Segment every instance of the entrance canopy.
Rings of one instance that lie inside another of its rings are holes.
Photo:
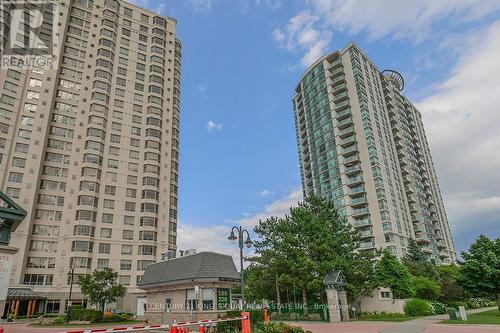
[[[41,296],[32,290],[28,288],[9,288],[8,290],[7,299],[8,301],[13,300],[39,300],[46,299],[46,297]]]

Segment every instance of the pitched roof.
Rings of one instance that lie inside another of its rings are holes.
[[[138,286],[156,285],[159,284],[173,284],[195,280],[211,280],[240,281],[240,274],[238,272],[231,256],[212,252],[200,252],[195,254],[189,255],[151,264],[147,268]]]
[[[10,300],[26,300],[41,299],[45,299],[46,297],[41,296],[32,290],[28,288],[9,288],[8,290],[7,299]]]

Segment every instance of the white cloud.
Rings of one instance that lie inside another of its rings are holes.
[[[231,224],[221,224],[201,227],[180,222],[177,230],[178,238],[178,249],[183,250],[195,248],[198,252],[205,251],[212,251],[231,255],[239,270],[239,249],[237,245],[231,243],[227,238],[231,231],[233,225],[239,226],[240,225],[250,231],[257,224],[259,219],[265,219],[272,216],[283,216],[289,212],[290,207],[296,206],[298,202],[302,200],[302,192],[297,189],[293,189],[289,194],[265,206],[262,211],[249,217],[235,221]],[[245,256],[251,256],[251,250],[245,249]]]
[[[222,129],[223,124],[221,123],[215,123],[214,121],[210,120],[209,122],[208,120],[207,127],[206,125],[208,131],[211,132],[215,130],[217,131],[221,131]]]
[[[488,16],[500,9],[500,1],[464,0],[460,1],[452,0],[374,0],[370,1],[362,0],[308,0],[297,14],[291,18],[285,26],[274,29],[272,36],[280,45],[293,53],[304,53],[300,61],[302,67],[307,67],[321,56],[325,54],[332,39],[333,31],[346,32],[350,34],[367,33],[370,39],[376,39],[388,36],[392,38],[409,39],[416,41],[421,41],[431,36],[438,36],[441,30],[446,31],[446,24],[438,25],[448,18],[453,25],[467,22],[471,22]]]
[[[338,30],[344,30],[352,33],[367,32],[371,38],[379,38],[389,35],[395,37],[423,39],[432,31],[432,25],[445,18],[451,18],[456,24],[457,20],[461,22],[476,20],[492,13],[500,8],[500,2],[496,1],[468,0],[442,0],[438,1],[430,0],[374,0],[370,1],[358,0],[345,1],[337,0],[310,0],[314,12],[320,14],[325,23]]]
[[[468,35],[467,42],[462,47],[461,57],[448,78],[438,86],[436,92],[421,101],[418,106],[423,113],[423,118],[433,154],[446,204],[450,222],[459,230],[470,232],[477,228],[479,221],[494,221],[496,216],[496,224],[500,215],[500,114],[499,110],[500,100],[500,63],[497,58],[500,53],[500,20],[486,28],[476,32],[476,39]],[[489,228],[499,228],[493,225]]]
[[[262,197],[267,197],[273,194],[275,192],[268,190],[262,190],[261,192],[260,190],[259,196]]]
[[[277,28],[272,32],[272,37],[275,41],[279,42],[281,46],[291,52],[304,51],[307,53],[302,57],[301,62],[302,66],[306,67],[313,63],[320,56],[324,53],[331,39],[331,33],[328,31],[319,29],[314,26],[319,19],[318,16],[313,15],[308,11],[303,11],[291,18],[285,28]]]
[[[215,2],[215,0],[189,0],[195,12],[210,11],[212,8]]]
[[[248,228],[252,228],[258,224],[259,220],[263,220],[268,218],[272,216],[283,216],[289,212],[290,207],[297,206],[297,203],[303,199],[302,195],[302,191],[299,189],[293,189],[287,196],[280,198],[269,204],[264,207],[264,210],[252,216],[241,219],[236,223],[238,223]]]

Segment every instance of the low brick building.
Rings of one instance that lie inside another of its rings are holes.
[[[145,317],[152,323],[170,323],[174,321],[181,321],[211,318],[216,318],[218,314],[223,314],[232,307],[231,302],[231,288],[240,283],[240,275],[236,268],[231,256],[212,252],[201,252],[194,254],[176,258],[149,265],[146,270],[139,284],[140,288],[145,290],[147,295],[147,301],[145,305]]]

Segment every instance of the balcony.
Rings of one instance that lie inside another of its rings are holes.
[[[416,236],[415,242],[416,240],[417,244],[426,244],[430,243],[430,241],[426,236],[422,235],[421,235],[417,237]]]
[[[354,224],[353,222],[354,227],[363,227],[371,225],[371,221],[368,219],[355,219]]]
[[[351,215],[354,217],[358,217],[367,215],[369,214],[369,210],[368,207],[361,207],[363,208],[358,208],[354,209]]]
[[[351,117],[338,121],[337,126],[339,129],[343,129],[353,124],[353,120],[352,117]]]
[[[354,133],[354,128],[355,127],[351,126],[350,127],[340,130],[338,134],[341,138],[344,138]]]
[[[337,117],[336,115],[338,121],[339,121],[348,117],[351,115],[351,109],[345,109],[347,110],[343,110],[337,113]]]
[[[344,159],[344,164],[349,164],[355,162],[359,162],[359,155],[354,155],[350,156]]]
[[[361,184],[363,181],[363,177],[360,175],[359,175],[352,177],[348,178],[347,185],[350,186],[355,186]]]
[[[339,76],[337,76],[332,78],[332,87],[333,85],[335,90],[335,86],[344,82],[345,82],[345,76],[343,75]]]
[[[342,155],[345,157],[347,157],[354,154],[358,152],[358,150],[357,145],[353,145],[349,147],[342,150]]]
[[[365,193],[365,190],[363,186],[357,186],[359,187],[351,188],[351,191],[349,193],[350,196],[356,196],[360,194]]]
[[[368,249],[370,249],[374,248],[374,243],[373,241],[370,241],[366,242],[361,242],[359,245],[359,249],[363,250]]]
[[[443,251],[439,251],[439,257],[444,258],[449,258],[450,256],[447,252]]]
[[[447,245],[442,241],[437,241],[437,247],[439,250],[444,249],[448,248],[447,247]]]
[[[372,230],[363,230],[359,232],[359,236],[362,238],[366,238],[373,237],[373,233]]]
[[[361,197],[356,197],[352,199],[351,198],[350,204],[353,208],[354,207],[362,205],[367,204],[367,197],[365,196],[359,196]]]
[[[350,101],[346,100],[344,101],[343,101],[339,103],[335,103],[335,107],[336,111],[338,111],[345,108],[349,106],[349,102]]]
[[[363,169],[361,169],[361,165],[357,164],[357,165],[350,166],[345,168],[345,174],[347,175],[351,175],[359,172]]]
[[[345,148],[346,147],[352,145],[354,143],[356,143],[356,140],[354,136],[351,136],[341,140],[340,143],[341,147]]]

